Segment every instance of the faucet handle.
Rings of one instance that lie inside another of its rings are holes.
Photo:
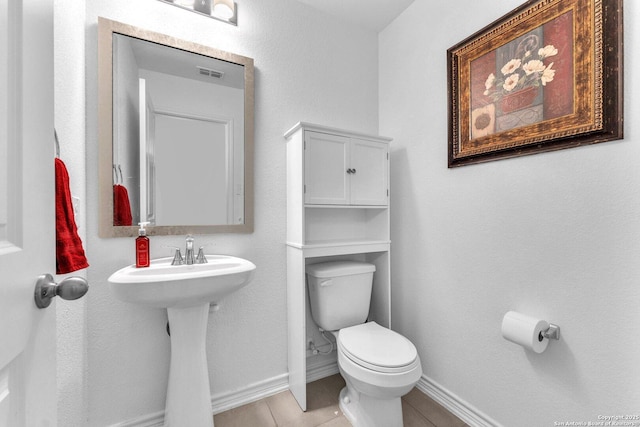
[[[204,249],[203,251],[204,246],[201,246],[199,249],[196,259],[196,263],[199,264],[209,263],[204,253]]]
[[[184,259],[181,253],[181,251],[179,247],[170,247],[173,248],[175,251],[174,257],[171,264],[172,265],[183,265],[184,263]]]

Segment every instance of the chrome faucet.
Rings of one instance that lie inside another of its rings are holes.
[[[175,265],[183,265],[184,263],[184,258],[183,258],[179,247],[171,247],[176,250],[175,251],[174,257],[171,264],[172,266]]]
[[[175,247],[174,246],[175,252],[174,258],[171,265],[181,265],[186,264],[188,265],[209,263],[204,253],[204,246],[200,246],[197,256],[194,256],[194,239],[192,235],[187,235],[186,240],[186,252],[183,258],[179,248]]]
[[[196,262],[197,264],[201,264],[208,263],[208,261],[204,253],[204,248],[205,247],[201,246],[196,257]]]
[[[194,239],[191,235],[187,235],[186,239],[186,243],[185,262],[187,265],[191,265],[195,263],[194,248]]]

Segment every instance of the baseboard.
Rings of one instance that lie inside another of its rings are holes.
[[[315,381],[335,374],[339,373],[339,370],[336,357],[330,357],[330,358],[319,360],[313,360],[313,358],[307,358],[307,383]]]
[[[269,379],[248,385],[239,390],[232,392],[219,393],[211,396],[212,408],[212,414],[216,414],[234,408],[265,398],[283,391],[288,390],[288,374],[285,373]],[[122,422],[110,425],[110,427],[162,427],[164,422],[164,411],[159,411],[154,413],[141,416]]]
[[[416,386],[421,391],[437,402],[453,414],[472,427],[504,427],[494,420],[431,379],[423,375]],[[221,393],[212,396],[212,413],[215,414],[259,400],[289,389],[288,380],[288,375],[285,373],[269,379],[248,385],[237,391]],[[338,373],[339,369],[336,360],[328,359],[309,364],[307,371],[307,383]],[[159,411],[154,413],[145,415],[111,425],[110,427],[163,427],[164,411]]]
[[[251,384],[235,392],[227,392],[218,394],[212,396],[212,412],[215,414],[247,404],[273,395],[289,389],[288,374],[284,373],[275,377]]]
[[[416,386],[420,390],[445,408],[450,412],[472,427],[504,427],[491,418],[431,379],[423,375]]]
[[[163,427],[164,421],[164,411],[159,411],[154,413],[134,418],[121,422],[114,424],[112,424],[108,427]]]

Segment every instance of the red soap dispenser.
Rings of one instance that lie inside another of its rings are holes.
[[[146,231],[144,227],[150,223],[148,222],[140,222],[139,236],[136,239],[136,268],[149,267],[150,265],[150,246],[149,239],[146,235]]]

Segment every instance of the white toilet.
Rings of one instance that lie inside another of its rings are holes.
[[[349,261],[335,261],[310,265],[306,268],[312,317],[320,328],[330,332],[336,337],[339,369],[347,385],[340,393],[340,408],[354,427],[403,427],[401,397],[413,388],[423,374],[415,346],[405,337],[373,322],[364,323],[368,317],[375,266],[368,263]]]

